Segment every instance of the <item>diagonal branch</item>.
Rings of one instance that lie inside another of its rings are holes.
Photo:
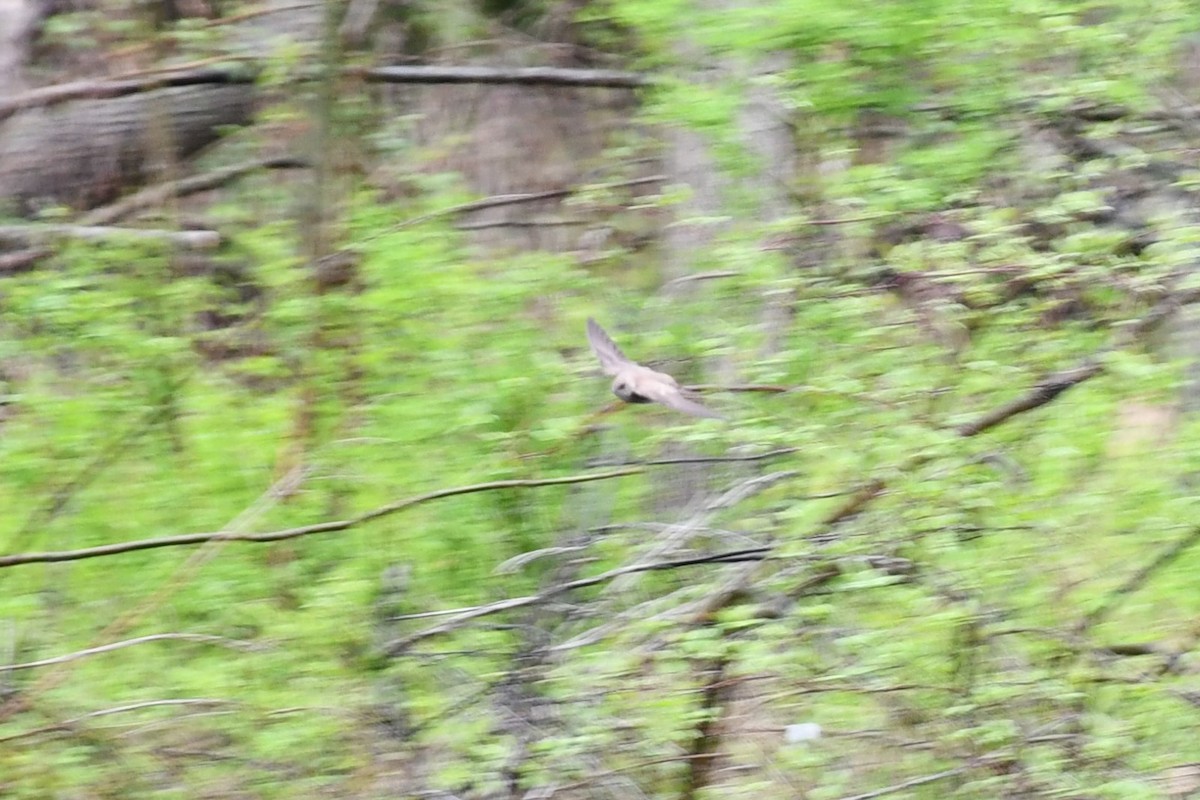
[[[710,555],[663,561],[638,563],[615,568],[591,577],[583,578],[552,586],[536,594],[507,599],[486,605],[400,617],[396,619],[418,618],[438,614],[453,614],[452,618],[441,624],[427,628],[394,640],[385,646],[384,651],[387,656],[396,656],[418,641],[451,631],[474,619],[536,604],[563,593],[612,581],[626,575],[644,572],[666,570],[712,563],[736,563],[742,561],[761,561],[769,555],[769,547],[756,547]]]
[[[167,182],[146,188],[113,204],[92,210],[78,220],[79,224],[87,226],[108,225],[142,210],[160,205],[170,198],[185,196],[222,187],[252,172],[263,169],[304,169],[310,165],[302,158],[283,156],[254,160],[225,167],[205,173]]]
[[[1093,357],[1089,357],[1075,367],[1054,373],[1040,381],[1033,387],[1012,401],[989,411],[976,419],[958,427],[957,432],[964,437],[972,437],[1002,423],[1015,416],[1047,404],[1069,389],[1100,374],[1104,367]]]
[[[204,85],[225,85],[253,83],[256,79],[250,71],[225,68],[208,68],[160,74],[151,77],[96,81],[88,80],[52,85],[29,91],[4,100],[0,102],[0,122],[18,112],[33,108],[51,106],[78,99],[107,99],[131,95],[162,88]]]
[[[976,419],[958,426],[957,431],[962,437],[972,437],[1002,423],[1015,416],[1048,404],[1069,389],[1105,372],[1104,355],[1127,347],[1151,332],[1182,307],[1200,301],[1200,289],[1193,289],[1167,296],[1154,305],[1146,315],[1130,324],[1114,337],[1113,341],[1098,353],[1083,359],[1076,366],[1053,373],[1012,401],[987,412]]]
[[[1079,623],[1078,630],[1082,631],[1103,620],[1112,610],[1118,601],[1143,587],[1152,576],[1172,563],[1189,550],[1200,543],[1200,527],[1197,527],[1164,550],[1115,589],[1095,608],[1086,615]]]

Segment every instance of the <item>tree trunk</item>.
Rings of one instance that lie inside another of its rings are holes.
[[[102,100],[81,100],[53,107],[32,109],[15,115],[0,125],[0,204],[25,215],[46,204],[61,204],[77,208],[88,208],[111,200],[125,187],[143,180],[155,160],[186,158],[217,138],[220,126],[247,124],[253,109],[254,87],[246,85],[167,88],[131,96]],[[174,152],[163,154],[153,142],[168,141]]]

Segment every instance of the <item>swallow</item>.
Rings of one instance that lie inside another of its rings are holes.
[[[658,402],[671,408],[694,416],[719,419],[724,419],[723,416],[688,398],[673,376],[654,370],[630,360],[612,340],[597,322],[589,317],[587,321],[587,335],[589,343],[606,374],[613,376],[612,391],[621,400],[628,403],[643,403]]]

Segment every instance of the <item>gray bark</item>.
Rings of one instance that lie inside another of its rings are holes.
[[[31,109],[11,117],[0,126],[0,204],[25,215],[49,203],[84,209],[113,199],[123,187],[140,182],[152,171],[155,160],[186,158],[217,138],[220,126],[246,124],[252,115],[254,92],[252,85],[171,88],[106,100],[80,100],[49,108]],[[166,142],[170,152],[164,152],[158,142]]]
[[[27,62],[27,54],[30,35],[38,15],[37,8],[32,0],[0,0],[0,99],[15,94],[25,88],[24,67]]]

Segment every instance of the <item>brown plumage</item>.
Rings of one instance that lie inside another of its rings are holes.
[[[627,357],[593,318],[587,318],[587,335],[591,348],[598,358],[605,373],[614,377],[612,391],[620,399],[629,403],[642,403],[657,402],[679,411],[699,417],[723,419],[723,416],[688,398],[673,377],[636,363]]]

